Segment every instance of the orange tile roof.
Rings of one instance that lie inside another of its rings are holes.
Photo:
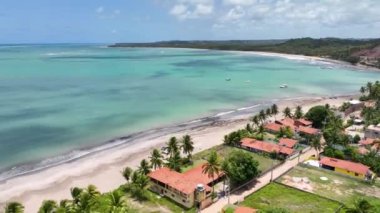
[[[186,194],[190,194],[194,192],[197,185],[199,184],[203,184],[208,192],[211,188],[207,185],[214,181],[208,175],[203,173],[203,167],[202,169],[203,164],[202,164],[184,173],[180,173],[172,170],[166,167],[163,167],[148,174],[149,177],[167,185],[181,192]],[[217,179],[225,174],[221,173],[214,179]]]
[[[360,141],[359,140],[359,144],[364,145],[372,145],[374,143],[375,139],[368,138]]]
[[[293,148],[298,142],[297,140],[285,138],[281,138],[279,141],[279,145],[282,146],[288,147],[289,148]]]
[[[290,155],[294,152],[294,150],[286,147],[281,146],[277,144],[266,142],[261,141],[257,140],[246,140],[242,139],[242,143],[241,144],[242,146],[251,148],[257,150],[265,152],[270,153],[274,152],[283,154]]]
[[[283,125],[283,126],[287,126],[294,130],[295,128],[295,121],[291,118],[289,118],[287,117],[279,121],[277,121],[275,122]]]
[[[319,130],[311,127],[308,127],[300,126],[298,129],[299,132],[311,135],[315,135],[319,133]]]
[[[364,147],[359,147],[358,152],[360,154],[364,155],[368,153],[370,151]]]
[[[258,210],[247,207],[240,206],[236,208],[234,212],[235,213],[256,213],[257,211]]]
[[[302,119],[298,119],[297,121],[305,126],[309,126],[313,124],[314,123],[305,119],[301,118]]]
[[[283,127],[279,124],[275,123],[269,123],[267,124],[263,127],[267,130],[273,131],[275,132],[279,132],[281,127]]]
[[[328,157],[325,157],[320,160],[320,164],[343,169],[360,174],[367,174],[368,170],[369,172],[369,167],[364,165],[360,163],[356,163],[349,161],[332,158]]]

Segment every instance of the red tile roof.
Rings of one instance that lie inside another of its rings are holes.
[[[299,132],[311,135],[315,135],[319,133],[319,130],[314,128],[310,127],[299,126],[298,131]]]
[[[360,141],[359,140],[359,144],[364,145],[372,145],[374,143],[375,139],[368,138]]]
[[[313,122],[309,121],[305,119],[301,118],[301,119],[296,120],[303,125],[305,126],[309,126],[312,125]]]
[[[326,157],[325,157],[320,160],[320,164],[336,168],[340,168],[349,171],[354,172],[360,174],[367,174],[368,170],[369,172],[369,167],[364,165],[360,163],[356,163],[349,161],[332,158]]]
[[[359,154],[364,155],[368,153],[370,151],[364,147],[359,147],[358,152]]]
[[[279,145],[282,146],[289,147],[287,148],[292,148],[299,142],[296,140],[285,138],[281,138],[279,141]]]
[[[152,172],[148,174],[149,177],[167,185],[181,192],[186,194],[190,194],[194,192],[197,185],[202,183],[206,188],[206,190],[210,190],[209,184],[213,181],[208,175],[203,173],[203,167],[202,169],[203,164],[196,167],[184,173],[180,173],[172,170],[166,167],[161,168]],[[222,173],[217,177],[214,178],[216,179],[225,174]]]
[[[242,143],[241,144],[242,146],[250,148],[268,153],[270,153],[274,152],[283,154],[290,155],[294,152],[294,150],[286,147],[281,146],[277,144],[266,142],[261,141],[253,139],[250,140],[246,139],[242,139]]]
[[[282,124],[284,126],[288,126],[292,129],[294,130],[295,128],[295,121],[291,118],[290,118],[287,117],[279,121],[276,121],[276,123]]]
[[[257,211],[258,210],[247,207],[244,207],[240,206],[241,207],[237,207],[234,212],[235,213],[256,213]]]
[[[281,127],[282,127],[282,125],[275,123],[269,123],[267,124],[263,127],[267,130],[275,132],[279,132]]]

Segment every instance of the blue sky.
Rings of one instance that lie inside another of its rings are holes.
[[[183,40],[194,40],[203,39],[207,40],[222,39],[270,39],[304,37],[336,37],[363,38],[380,37],[380,3],[376,0],[232,0],[91,0],[1,0],[0,15],[0,43],[28,43],[91,42],[103,43],[122,42],[141,42],[178,39]]]

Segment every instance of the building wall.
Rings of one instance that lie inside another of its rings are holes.
[[[150,189],[155,192],[159,194],[162,194],[167,197],[178,203],[183,206],[187,208],[192,208],[194,205],[194,193],[193,193],[187,197],[183,197],[185,196],[179,194],[172,190],[161,186],[151,181],[151,185]]]
[[[364,179],[365,177],[365,175],[363,174],[359,174],[354,172],[348,171],[344,169],[339,168],[335,168],[335,171],[346,175],[352,176],[358,178]]]
[[[364,135],[366,138],[380,138],[380,132],[373,129],[366,129]]]

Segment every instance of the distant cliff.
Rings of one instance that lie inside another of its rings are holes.
[[[349,62],[353,64],[360,64],[380,68],[380,39],[350,39],[328,38],[317,39],[309,38],[298,38],[300,39],[280,40],[241,40],[219,41],[167,41],[148,43],[119,43],[109,46],[112,47],[159,47],[182,48],[212,49],[219,50],[257,51],[274,52],[280,53],[295,54],[328,58]]]

